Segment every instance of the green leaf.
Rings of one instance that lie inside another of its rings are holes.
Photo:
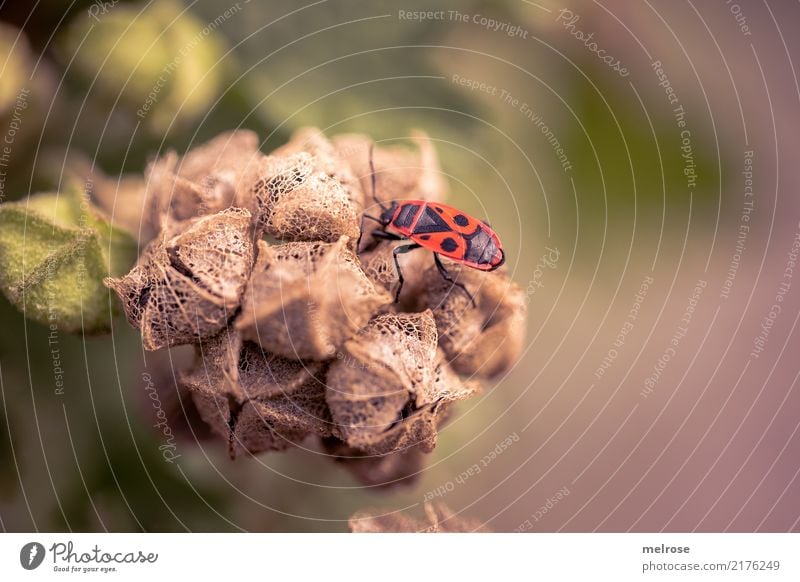
[[[78,332],[95,333],[110,330],[110,312],[108,293],[102,282],[105,276],[123,274],[136,257],[136,243],[128,234],[111,226],[88,202],[84,194],[76,188],[66,193],[45,193],[32,196],[26,201],[0,205],[0,288],[7,298],[31,320],[72,333]]]

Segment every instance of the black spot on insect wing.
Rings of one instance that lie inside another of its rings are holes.
[[[458,248],[458,243],[452,238],[448,237],[441,241],[440,245],[441,249],[445,252],[452,253]]]

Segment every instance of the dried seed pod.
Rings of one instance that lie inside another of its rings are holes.
[[[303,362],[268,353],[252,342],[244,342],[239,362],[239,382],[247,399],[238,412],[232,424],[231,456],[235,457],[243,453],[256,454],[261,452],[283,450],[304,440],[311,435],[326,437],[331,435],[332,423],[325,399],[325,387],[324,382],[325,364],[317,362]]]
[[[149,208],[147,220],[157,227],[169,226],[173,221],[181,221],[218,212],[234,205],[253,211],[255,206],[248,198],[250,188],[243,188],[242,180],[252,165],[257,165],[266,157],[258,151],[258,136],[250,130],[237,130],[223,133],[206,143],[194,148],[180,159],[174,151],[170,151],[150,164],[146,171],[146,196]]]
[[[229,439],[232,419],[245,399],[244,392],[239,383],[239,364],[242,347],[241,337],[229,328],[225,328],[220,334],[201,342],[195,346],[195,365],[188,371],[181,374],[179,381],[182,386],[189,391],[201,417],[213,431],[224,438]]]
[[[236,365],[236,376],[242,397],[252,401],[264,401],[269,399],[296,393],[316,379],[324,376],[325,363],[290,359],[266,351],[255,343],[247,341],[242,341]],[[320,417],[328,418],[327,413],[321,413]]]
[[[104,281],[122,298],[129,321],[141,329],[146,350],[194,342],[197,354],[192,368],[182,375],[174,401],[183,406],[187,393],[199,417],[215,433],[228,441],[231,457],[289,448],[313,436],[363,483],[380,487],[411,482],[421,473],[424,455],[434,449],[439,431],[457,401],[472,396],[479,388],[478,382],[462,382],[447,359],[452,360],[461,372],[495,374],[511,364],[521,348],[524,302],[518,304],[520,290],[501,275],[464,271],[462,276],[479,299],[478,309],[467,308],[468,299],[443,283],[428,252],[401,257],[407,284],[400,305],[390,307],[398,278],[390,244],[369,241],[359,258],[352,247],[360,231],[358,217],[371,186],[368,153],[372,141],[362,136],[341,136],[332,144],[318,129],[304,128],[270,157],[258,153],[256,136],[248,131],[224,134],[180,158],[172,152],[149,166],[147,191],[162,234],[145,248],[135,268],[123,278]],[[376,148],[375,162],[379,193],[383,200],[411,197],[432,200],[443,195],[443,182],[430,140],[421,136],[418,155],[402,148]],[[252,241],[265,233],[291,242],[272,246],[261,240],[255,254]],[[477,348],[505,342],[512,346],[499,355]],[[440,529],[441,515],[429,509],[433,529]],[[393,313],[434,307],[418,313]]]
[[[350,446],[362,448],[371,444],[400,418],[403,410],[418,390],[423,391],[433,373],[437,338],[435,325],[431,312],[419,314],[387,314],[376,317],[354,338],[345,343],[342,357],[332,364],[328,377],[328,401],[334,420],[338,423],[337,430]]]
[[[283,450],[301,442],[311,435],[324,437],[330,436],[332,424],[326,403],[324,383],[314,377],[294,390],[263,400],[252,400],[245,402],[235,421],[232,456],[237,456],[244,453],[255,454],[262,452]]]
[[[442,362],[436,346],[437,334],[431,311],[410,314],[388,314],[377,316],[353,339],[345,343],[342,357],[332,364],[328,373],[326,398],[336,425],[333,433],[350,446],[369,454],[381,455],[418,446],[427,453],[435,446],[437,430],[451,402],[467,397],[475,392],[478,387],[473,383],[465,384]]]
[[[259,224],[267,234],[282,240],[293,241],[317,241],[334,242],[344,234],[355,240],[360,232],[358,213],[360,209],[349,197],[351,193],[336,179],[316,167],[314,157],[305,151],[284,157],[274,155],[252,167],[248,174],[248,180],[251,184],[251,195],[259,208]]]
[[[335,462],[342,464],[363,485],[385,488],[392,488],[404,486],[410,486],[417,482],[422,472],[426,453],[418,446],[394,453],[383,455],[368,454],[347,445],[335,437],[323,438],[323,445],[326,452],[333,456]]]
[[[289,142],[272,152],[274,156],[286,157],[298,153],[305,152],[313,156],[314,169],[323,173],[340,183],[347,193],[347,197],[359,212],[364,208],[364,193],[360,182],[346,162],[340,158],[334,145],[326,138],[321,130],[311,127],[303,127],[293,133]]]
[[[448,533],[483,532],[491,531],[478,521],[457,515],[443,503],[434,504],[427,501],[424,506],[425,518],[413,517],[403,513],[373,509],[362,510],[357,512],[350,518],[349,523],[352,533]]]
[[[401,412],[397,419],[389,428],[382,432],[369,434],[358,446],[368,454],[383,455],[416,448],[425,453],[431,453],[437,444],[438,431],[448,419],[454,402],[471,397],[479,391],[480,385],[474,381],[463,382],[450,368],[446,362],[439,362],[435,368],[432,381],[425,389],[421,396],[417,396],[416,401],[412,399]],[[442,358],[443,354],[439,353],[436,358]]]
[[[205,202],[206,192],[202,185],[177,175],[174,172],[178,159],[174,152],[169,152],[167,155],[150,165],[147,170],[147,197],[151,202],[152,213],[150,223],[157,227],[163,228],[173,221],[185,221],[206,214],[204,210],[207,206]]]
[[[166,234],[150,243],[131,272],[119,279],[105,279],[104,283],[118,294],[123,304],[129,322],[141,330],[144,347],[149,350],[196,342],[217,334],[228,322],[238,309],[253,262],[253,248],[250,232],[251,215],[247,210],[232,208],[222,212],[193,221],[184,232],[168,239]]]
[[[475,297],[478,307],[473,307],[465,293],[444,280],[435,268],[428,269],[422,276],[419,299],[420,304],[431,307],[439,333],[439,343],[455,371],[464,375],[491,378],[508,371],[520,356],[524,346],[525,324],[527,309],[523,289],[509,278],[503,270],[488,273],[478,271],[456,264],[448,264],[448,270],[455,279],[465,285]]]
[[[374,147],[373,154],[376,182],[376,194],[382,202],[408,198],[443,201],[447,194],[447,183],[443,178],[437,155],[429,137],[422,131],[413,131],[411,136],[419,151],[415,151],[402,146]],[[339,158],[346,161],[354,174],[361,182],[361,188],[365,196],[364,207],[368,208],[375,205],[372,195],[371,174],[369,163],[369,151],[374,142],[369,136],[358,134],[341,134],[333,137],[332,141]]]
[[[189,372],[182,375],[181,382],[190,392],[203,419],[219,434],[229,440],[231,457],[245,452],[253,454],[270,450],[282,450],[310,435],[327,436],[331,434],[331,421],[325,402],[324,385],[320,379],[324,376],[324,363],[293,361],[267,352],[254,343],[243,341],[238,333],[228,328],[217,336],[197,346],[195,365]]]
[[[269,246],[263,241],[259,243],[259,254],[236,326],[244,338],[258,343],[268,351],[292,358],[322,360],[334,357],[337,348],[366,324],[380,307],[391,302],[391,296],[381,289],[376,289],[360,268],[354,254],[348,248],[348,238],[343,236],[335,243],[306,243],[300,242]]]
[[[201,182],[209,176],[219,176],[223,178],[231,172],[237,172],[253,158],[259,156],[259,136],[253,131],[240,129],[222,133],[202,145],[192,148],[181,160],[177,165],[176,172],[179,176],[195,182]]]

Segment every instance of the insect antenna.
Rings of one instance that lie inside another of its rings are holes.
[[[376,176],[373,157],[374,149],[374,142],[370,145],[369,152],[369,164],[371,175],[371,190],[372,196],[374,200],[379,206],[384,213],[387,209],[383,204],[378,198],[376,192]]]

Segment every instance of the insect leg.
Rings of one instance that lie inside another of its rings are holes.
[[[394,241],[399,240],[406,240],[405,237],[386,231],[382,230],[377,230],[373,232],[373,236],[378,239]]]
[[[441,276],[452,285],[454,285],[462,289],[466,294],[469,298],[473,306],[476,307],[476,303],[473,296],[462,283],[455,281],[446,269],[442,263],[438,253],[434,253],[434,258],[436,266]]]
[[[371,193],[374,200],[384,212],[387,208],[381,203],[376,194],[376,177],[374,163],[373,159],[374,147],[374,143],[371,143],[369,150],[369,163],[371,178]]]
[[[420,245],[415,243],[410,244],[400,245],[393,249],[393,258],[398,276],[399,284],[395,296],[395,304],[399,301],[400,294],[404,283],[404,278],[399,263],[398,254],[403,254],[420,247]]]
[[[363,223],[363,219],[366,218],[378,223],[379,224],[383,225],[383,224],[379,218],[370,215],[364,214],[362,214],[362,225]]]
[[[360,229],[360,231],[356,246],[356,252],[359,252],[360,248],[360,244],[362,239],[365,228],[364,227],[364,218],[369,219],[374,221],[384,226],[379,219],[375,217],[366,214],[362,214]]]

